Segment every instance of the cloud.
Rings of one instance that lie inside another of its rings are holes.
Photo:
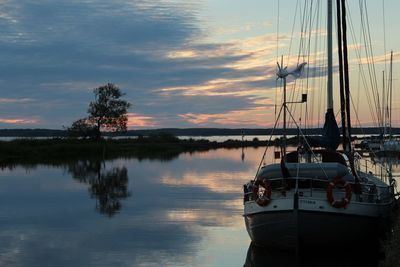
[[[198,115],[215,126],[245,125],[250,126],[264,125],[264,120],[229,119],[230,115],[258,113],[255,118],[262,117],[260,106],[272,97],[271,93],[275,87],[276,60],[271,58],[276,48],[276,34],[260,34],[252,37],[232,39],[223,43],[214,43],[207,39],[211,34],[202,28],[202,18],[198,11],[203,3],[195,1],[152,1],[148,0],[128,1],[49,1],[8,0],[0,15],[0,27],[5,30],[0,40],[0,70],[4,77],[1,81],[2,95],[0,111],[10,117],[26,118],[32,116],[40,118],[36,127],[59,128],[85,116],[89,102],[93,100],[92,89],[109,82],[115,83],[126,94],[126,98],[132,105],[129,127],[189,127],[198,125],[194,117]],[[231,30],[246,32],[265,23],[251,23]],[[283,48],[290,37],[287,33],[279,36]]]
[[[171,71],[166,71],[169,62],[163,55],[169,50],[180,46],[199,34],[200,30],[195,25],[197,20],[193,3],[182,4],[170,1],[89,1],[34,1],[5,1],[0,16],[0,24],[3,33],[0,39],[0,55],[2,59],[0,69],[3,75],[2,86],[2,103],[17,99],[35,99],[45,104],[63,101],[74,109],[77,101],[91,101],[90,91],[96,86],[109,82],[126,85],[123,89],[133,98],[148,99],[153,95],[149,90],[156,87],[170,77]],[[58,119],[42,110],[41,115],[49,125],[56,125],[65,118],[62,109],[53,106],[52,113],[64,118]],[[40,110],[26,109],[13,112],[23,116]],[[71,117],[68,121],[76,119]]]
[[[147,0],[129,1],[48,1],[33,2],[25,0],[17,1],[9,0],[0,16],[0,26],[6,31],[0,39],[0,70],[5,78],[1,81],[4,91],[0,103],[17,105],[12,107],[0,106],[0,110],[9,116],[24,118],[30,116],[40,117],[37,127],[59,128],[85,116],[88,104],[93,98],[91,90],[107,82],[116,83],[126,94],[127,100],[132,103],[129,127],[189,127],[195,125],[189,120],[182,120],[181,114],[228,113],[232,111],[254,108],[254,98],[260,98],[268,85],[274,87],[276,83],[269,81],[276,71],[265,67],[268,54],[275,45],[275,35],[268,35],[218,44],[204,42],[206,35],[201,26],[201,18],[198,13],[200,2],[164,1],[151,1]],[[256,25],[247,25],[243,30],[249,30]],[[224,126],[224,120],[215,121]]]
[[[157,124],[157,123],[153,117],[148,116],[144,116],[134,113],[128,113],[128,127],[132,127],[139,128],[137,127],[144,128],[151,128],[159,126]]]
[[[182,119],[191,123],[197,126],[215,127],[215,126],[223,124],[232,127],[260,127],[273,126],[274,121],[273,123],[272,119],[268,124],[265,119],[267,113],[272,113],[274,105],[269,105],[271,106],[260,107],[244,110],[238,110],[230,111],[225,113],[211,114],[204,113],[202,114],[188,113],[179,115]]]
[[[6,118],[0,118],[0,125],[1,123],[10,124],[23,125],[32,124],[36,124],[40,121],[38,119],[20,118],[12,118],[14,119]]]
[[[35,101],[35,99],[27,98],[0,98],[0,104],[9,104],[22,103],[26,103]]]

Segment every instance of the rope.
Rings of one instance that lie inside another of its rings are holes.
[[[271,133],[265,149],[261,160],[258,167],[256,174],[254,178],[254,180],[256,179],[266,155],[268,148],[269,148],[272,137],[276,129],[281,113],[282,113],[283,105],[282,105],[279,112],[278,117],[275,121],[275,123],[273,129]]]

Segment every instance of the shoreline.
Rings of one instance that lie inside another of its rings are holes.
[[[174,136],[166,135],[161,136],[145,137],[134,139],[103,139],[98,141],[92,140],[73,139],[65,138],[43,139],[18,139],[7,141],[0,141],[0,163],[37,162],[37,163],[58,160],[62,160],[92,158],[97,158],[110,159],[120,157],[157,158],[173,157],[177,156],[181,153],[188,152],[205,151],[214,149],[225,148],[230,149],[246,147],[264,147],[270,145],[279,145],[280,139],[278,138],[270,142],[256,139],[249,141],[228,140],[223,142],[211,141],[204,139],[197,140],[191,139],[180,139]]]

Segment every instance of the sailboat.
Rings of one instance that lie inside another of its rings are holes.
[[[332,0],[327,0],[328,18],[327,24],[328,40],[327,47],[328,54],[327,111],[325,115],[324,135],[315,137],[308,137],[298,128],[303,138],[297,148],[289,152],[285,145],[285,135],[283,139],[282,156],[279,163],[266,164],[258,168],[255,178],[244,185],[244,219],[247,231],[253,243],[264,246],[286,249],[296,249],[303,246],[331,246],[336,245],[341,248],[348,246],[356,246],[362,242],[371,242],[386,226],[394,201],[394,184],[387,172],[380,168],[375,168],[381,173],[375,173],[369,169],[373,164],[365,165],[361,156],[354,152],[351,142],[350,100],[347,64],[347,48],[345,10],[344,0],[337,0],[337,17],[339,42],[338,49],[340,78],[342,135],[343,151],[337,150],[341,139],[339,129],[333,112],[332,15]],[[298,76],[302,68],[297,68],[293,73],[278,65],[277,77],[283,80],[283,131],[286,129],[287,106],[286,95],[286,76],[291,75]],[[307,101],[305,96],[300,102]]]
[[[393,51],[391,51],[390,60],[389,82],[388,95],[389,96],[385,97],[385,84],[383,81],[382,97],[383,101],[382,105],[381,126],[381,134],[376,137],[371,137],[362,141],[359,147],[369,150],[373,156],[400,156],[400,140],[393,138],[392,131],[392,102],[393,80]],[[386,101],[388,103],[383,103]]]

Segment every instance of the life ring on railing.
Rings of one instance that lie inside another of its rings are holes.
[[[341,177],[337,176],[330,182],[329,183],[327,187],[327,197],[328,201],[333,207],[338,208],[346,208],[351,199],[352,195],[352,189],[351,184],[346,181]],[[340,200],[335,200],[334,196],[333,195],[333,189],[338,186],[343,187],[345,190],[345,196]]]
[[[270,203],[271,199],[272,190],[270,182],[265,178],[261,179],[257,179],[254,184],[253,191],[253,198],[256,203],[260,206],[266,206]],[[264,188],[264,190],[262,194],[259,193],[260,186]]]

